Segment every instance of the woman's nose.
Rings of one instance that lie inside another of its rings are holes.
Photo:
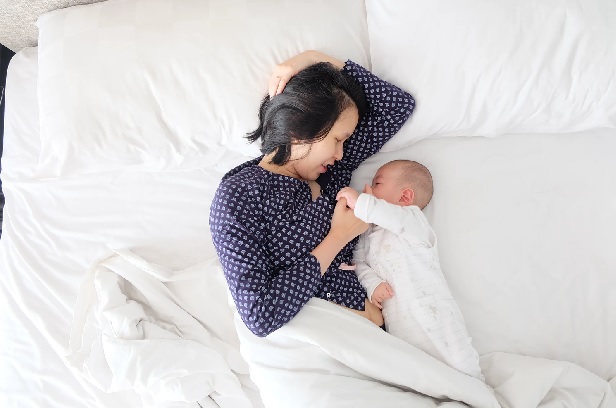
[[[343,151],[343,144],[341,143],[339,143],[336,149],[335,155],[334,158],[338,161],[342,159],[343,157],[344,152]]]

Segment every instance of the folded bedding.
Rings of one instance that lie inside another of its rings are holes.
[[[139,393],[145,401],[155,401],[159,407],[166,401],[193,403],[192,406],[211,406],[247,408],[261,405],[258,392],[250,380],[247,366],[233,341],[225,343],[210,327],[221,327],[215,320],[225,316],[220,313],[202,313],[208,320],[199,320],[187,312],[180,296],[181,285],[198,286],[205,290],[220,289],[224,301],[224,284],[219,273],[215,273],[216,259],[181,270],[175,270],[146,262],[128,250],[115,250],[104,256],[86,273],[78,298],[70,342],[68,361],[69,365],[104,392],[114,392],[130,389]],[[210,311],[220,309],[221,295],[204,298],[201,308]],[[165,285],[172,282],[177,283],[173,289]]]
[[[107,392],[131,389],[140,394],[144,403],[171,406],[270,407],[371,407],[375,405],[426,407],[464,406],[485,407],[538,407],[565,400],[572,406],[606,408],[616,405],[616,397],[607,381],[571,363],[498,352],[482,356],[481,363],[487,383],[459,372],[417,348],[390,335],[363,318],[321,299],[313,298],[292,321],[265,338],[256,336],[247,329],[234,309],[230,295],[226,304],[224,276],[216,259],[194,265],[184,270],[175,270],[148,262],[128,250],[114,250],[93,264],[81,286],[72,330],[69,360],[71,367],[93,384]],[[215,289],[218,295],[203,300],[202,307],[207,310],[219,309],[217,313],[201,313],[210,319],[203,321],[189,314],[183,307],[182,286]],[[209,328],[216,326],[216,318],[233,315],[241,346],[224,342]]]

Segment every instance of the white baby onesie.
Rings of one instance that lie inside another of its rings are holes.
[[[478,353],[472,345],[460,309],[452,296],[441,270],[438,257],[436,235],[419,207],[394,205],[368,194],[360,194],[354,209],[355,216],[372,225],[361,236],[354,253],[357,274],[370,299],[375,288],[385,280],[393,288],[394,296],[381,304],[387,332],[413,345],[463,373],[482,379]]]

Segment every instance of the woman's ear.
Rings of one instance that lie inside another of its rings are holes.
[[[406,188],[402,190],[402,193],[400,199],[400,205],[404,206],[408,206],[413,204],[415,193],[414,195],[414,190],[410,188]]]

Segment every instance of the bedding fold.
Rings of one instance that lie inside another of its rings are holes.
[[[442,406],[446,401],[451,406],[466,406],[452,401],[460,401],[475,407],[500,407],[490,388],[480,380],[457,371],[413,346],[388,334],[367,320],[324,300],[312,298],[294,319],[267,337],[260,338],[253,335],[236,315],[236,327],[240,337],[242,353],[250,365],[251,376],[260,389],[266,407],[371,407],[375,406],[400,407],[429,407]]]
[[[104,392],[132,389],[141,394],[144,404],[159,406],[218,406],[224,408],[260,407],[258,394],[248,375],[248,368],[236,347],[215,337],[208,328],[183,308],[182,302],[166,284],[173,281],[176,289],[183,285],[204,285],[203,307],[216,314],[221,305],[211,304],[206,294],[206,287],[216,285],[214,261],[205,262],[183,270],[177,271],[147,262],[128,250],[113,251],[96,261],[86,275],[80,289],[69,346],[68,366]]]
[[[324,300],[313,298],[293,320],[266,338],[255,337],[243,324],[237,315],[235,319],[241,342],[241,352],[250,365],[251,376],[260,389],[263,402],[269,407],[371,407],[376,406],[399,407],[448,407],[457,406],[523,408],[562,406],[597,408],[616,407],[616,396],[609,383],[591,372],[572,363],[499,352],[495,352],[482,356],[480,360],[486,384],[473,377],[462,374],[413,346],[398,339],[381,330],[368,321]]]
[[[257,337],[248,330],[236,313],[234,319],[240,345],[215,336],[217,320],[233,316],[228,305],[207,293],[226,290],[219,264],[215,258],[179,271],[147,262],[129,250],[115,250],[98,259],[87,273],[80,289],[69,345],[68,367],[106,393],[131,389],[140,394],[144,406],[169,407],[308,407],[357,408],[378,406],[397,407],[487,407],[522,408],[560,406],[607,408],[616,406],[616,378],[609,382],[572,363],[499,352],[488,353],[479,359],[486,382],[461,373],[411,345],[383,331],[364,318],[321,299],[312,298],[294,319],[267,337]],[[203,285],[203,297],[198,300],[200,307],[211,312],[211,319],[190,315],[186,305],[196,300],[177,296],[187,286]]]

